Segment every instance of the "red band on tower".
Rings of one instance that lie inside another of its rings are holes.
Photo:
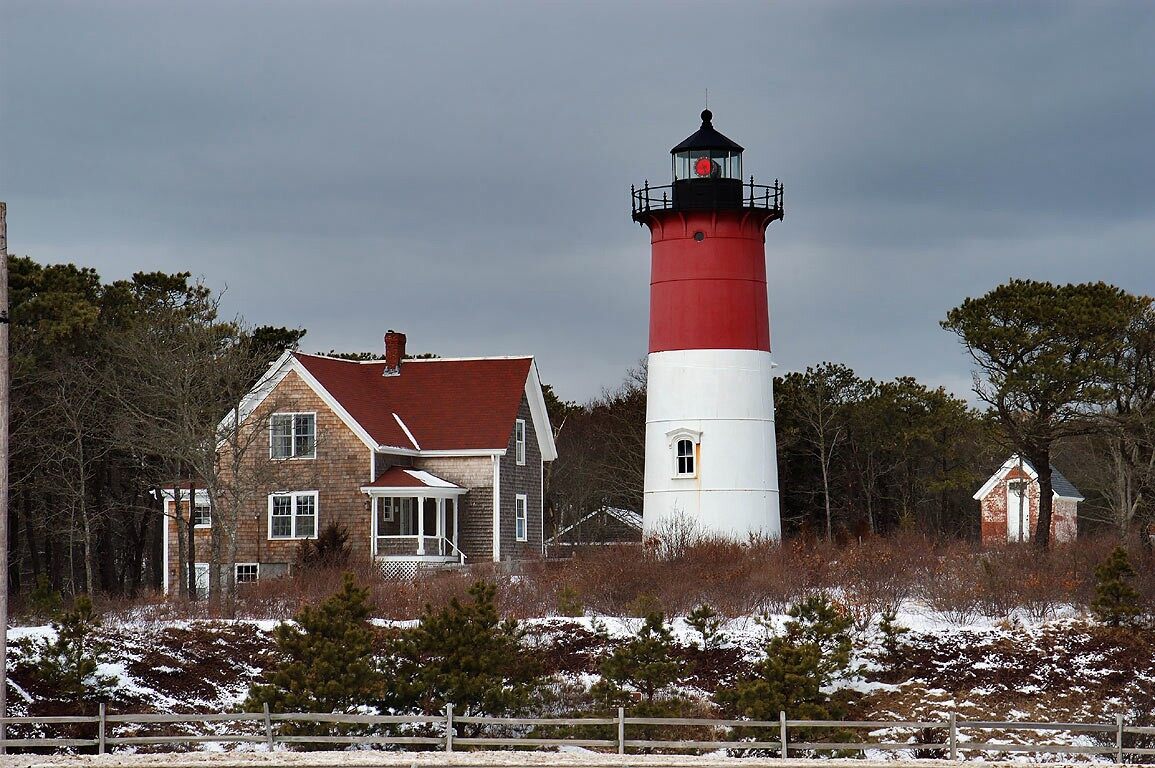
[[[770,338],[764,246],[764,232],[769,220],[764,214],[741,210],[684,213],[668,212],[653,214],[647,221],[652,233],[652,251],[650,309],[650,352],[690,349],[745,349],[770,351]]]

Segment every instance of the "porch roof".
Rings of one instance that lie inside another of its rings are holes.
[[[390,467],[379,475],[372,483],[361,487],[361,491],[372,496],[393,495],[417,495],[445,497],[463,495],[468,490],[426,471],[399,467]]]

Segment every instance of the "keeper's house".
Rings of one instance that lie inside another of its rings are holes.
[[[294,562],[301,544],[333,522],[345,529],[354,556],[375,560],[387,572],[409,573],[418,566],[504,562],[539,555],[543,552],[543,463],[557,457],[535,361],[532,357],[405,359],[405,335],[391,331],[385,337],[385,359],[367,362],[290,352],[278,359],[246,398],[241,417],[268,433],[267,449],[262,443],[254,459],[277,465],[276,479],[253,494],[253,509],[238,522],[237,582],[284,575]],[[207,560],[212,517],[207,496],[199,490],[190,516],[194,532],[194,561]],[[166,590],[176,585],[178,557],[172,490],[166,492],[165,554]],[[197,562],[198,580],[207,580],[208,564]],[[188,520],[187,492],[180,507]]]

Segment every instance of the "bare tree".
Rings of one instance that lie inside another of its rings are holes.
[[[1118,374],[1111,384],[1111,402],[1103,411],[1103,419],[1108,428],[1107,453],[1114,478],[1111,500],[1116,524],[1122,535],[1136,527],[1144,543],[1150,544],[1150,527],[1155,518],[1155,306],[1148,299],[1144,309],[1136,315],[1128,329],[1124,345],[1116,351],[1114,364]]]
[[[834,459],[848,438],[847,409],[849,403],[861,398],[862,383],[848,367],[833,363],[824,363],[816,367],[807,368],[805,373],[789,373],[779,386],[783,406],[794,409],[792,417],[801,427],[800,440],[819,463],[825,516],[825,535],[829,542],[833,536],[831,489],[831,471]]]
[[[564,428],[556,433],[559,456],[550,469],[549,500],[555,509],[554,529],[559,531],[592,511],[609,506],[641,511],[643,486],[646,395],[646,371],[643,363],[628,371],[620,386],[581,406],[571,406],[566,409]]]
[[[280,468],[269,459],[264,427],[242,417],[248,393],[268,369],[267,350],[254,342],[253,333],[238,319],[223,322],[218,315],[218,301],[204,286],[189,283],[187,274],[172,275],[135,275],[131,284],[124,286],[147,311],[146,321],[132,323],[115,337],[114,350],[119,373],[113,389],[126,417],[121,436],[130,445],[160,458],[158,486],[171,487],[170,479],[191,479],[210,499],[209,601],[212,611],[221,612],[223,596],[230,612],[234,609],[237,524],[244,510],[253,508],[254,495]],[[193,583],[195,563],[183,556],[184,545],[194,541],[194,532],[176,503],[178,540],[183,534],[181,567]],[[190,513],[196,498],[189,499]]]
[[[51,416],[54,438],[45,444],[46,459],[56,470],[61,496],[68,508],[70,537],[78,530],[83,555],[84,591],[93,594],[97,591],[96,536],[104,511],[96,506],[90,494],[90,485],[95,471],[113,450],[113,444],[108,435],[107,410],[101,398],[101,373],[88,359],[70,358],[40,376],[40,383]]]

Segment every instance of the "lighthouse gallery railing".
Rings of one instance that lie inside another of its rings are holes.
[[[771,184],[756,184],[752,175],[749,181],[742,183],[742,207],[747,208],[777,212],[780,218],[784,213],[783,200],[783,184],[777,179]],[[631,185],[632,213],[635,214],[673,208],[673,185],[651,186],[647,180],[641,188]]]

